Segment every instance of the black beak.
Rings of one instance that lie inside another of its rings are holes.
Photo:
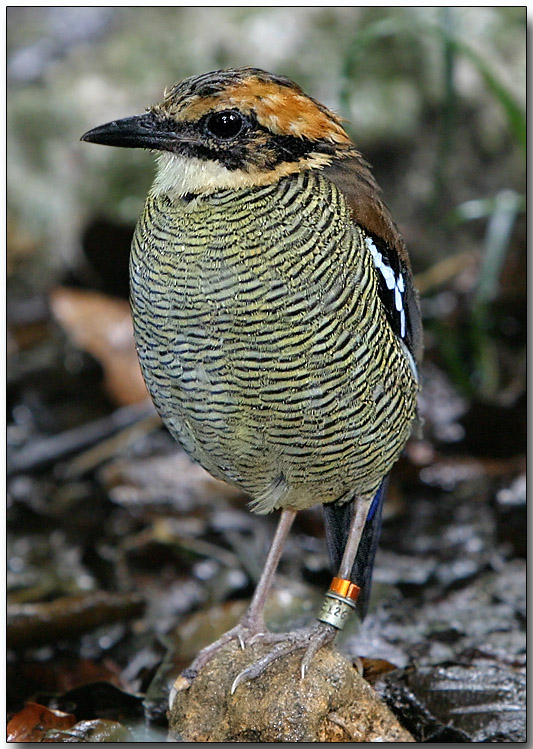
[[[114,121],[95,128],[87,132],[81,137],[82,141],[119,147],[140,148],[170,151],[175,150],[179,137],[175,130],[175,123],[155,115],[152,111],[144,114],[130,117]]]

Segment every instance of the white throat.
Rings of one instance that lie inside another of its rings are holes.
[[[189,157],[168,153],[162,153],[158,156],[157,173],[151,191],[154,196],[165,195],[180,197],[188,193],[211,193],[222,189],[248,187],[256,183],[252,175],[242,170],[235,170],[231,171],[218,162],[211,160],[202,160],[195,157]]]

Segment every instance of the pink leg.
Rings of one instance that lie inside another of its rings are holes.
[[[328,623],[318,621],[315,625],[299,631],[275,634],[264,632],[264,641],[272,642],[273,646],[272,650],[255,663],[244,670],[237,676],[230,691],[234,693],[238,685],[242,682],[259,677],[271,663],[299,649],[306,650],[301,665],[301,673],[303,677],[316,653],[323,647],[334,640],[338,629]],[[339,578],[349,579],[364,528],[371,502],[356,501],[356,505],[345,549],[338,574]]]
[[[201,650],[190,666],[183,671],[180,677],[191,681],[221,647],[232,640],[237,639],[243,649],[247,642],[255,636],[266,633],[263,614],[264,606],[272,585],[276,570],[280,560],[286,540],[297,512],[290,510],[284,510],[281,514],[272,544],[268,553],[261,576],[248,609],[237,626],[225,633],[215,642]],[[172,687],[170,699],[172,701],[176,688]]]
[[[263,617],[264,607],[273,582],[274,576],[278,566],[289,532],[296,516],[296,512],[291,510],[282,510],[276,531],[265,562],[260,579],[257,585],[250,605],[243,619],[243,623],[250,629],[255,629],[258,631],[264,629],[264,622]]]

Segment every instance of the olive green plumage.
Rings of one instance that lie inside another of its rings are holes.
[[[136,230],[131,255],[131,296],[136,342],[146,383],[165,424],[190,455],[214,475],[236,484],[252,496],[254,510],[263,513],[279,507],[299,509],[334,500],[347,501],[356,495],[370,500],[406,442],[416,410],[417,383],[411,357],[388,323],[377,291],[378,275],[361,229],[353,222],[342,193],[317,171],[306,171],[263,187],[227,191],[186,199],[150,194]]]

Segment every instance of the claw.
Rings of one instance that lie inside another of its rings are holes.
[[[252,645],[259,639],[265,636],[266,633],[264,632],[259,632],[253,636],[249,641],[249,644]]]
[[[302,661],[301,671],[303,679],[314,657],[323,646],[327,644],[330,638],[328,632],[324,632],[318,637],[311,641],[308,646]]]
[[[190,672],[188,669],[182,672],[182,673],[175,681],[169,692],[168,705],[171,710],[175,700],[178,693],[187,690],[192,685],[192,681],[196,674],[194,672]]]
[[[305,676],[312,660],[319,648],[313,647],[311,644],[307,649],[305,654],[302,659],[301,664],[301,678],[303,679]]]
[[[245,672],[240,672],[234,680],[230,689],[230,693],[232,696],[235,692],[239,684],[242,680],[243,674]]]
[[[224,643],[233,638],[237,640],[242,649],[259,641],[268,642],[273,645],[272,649],[257,661],[240,672],[233,681],[230,691],[232,696],[239,685],[245,681],[257,678],[275,661],[297,650],[305,650],[300,667],[301,679],[305,678],[311,662],[318,651],[325,645],[334,639],[336,631],[333,627],[327,624],[320,623],[312,628],[291,633],[273,633],[266,631],[255,632],[250,636],[245,635],[251,633],[241,626],[235,628],[224,636],[215,645],[211,646],[199,656],[193,665],[198,668],[198,661],[205,658],[206,653],[210,654]],[[175,697],[174,691],[171,695],[172,702]]]
[[[247,680],[251,680],[261,672],[254,674],[254,666],[242,670],[233,681],[230,692],[233,696],[239,684]],[[257,663],[253,665],[257,667]]]
[[[170,690],[168,700],[169,710],[172,710],[173,705],[176,697],[177,695],[177,691],[173,685]]]
[[[221,636],[218,640],[202,650],[197,656],[189,668],[185,669],[176,681],[169,694],[169,706],[174,702],[177,693],[183,689],[188,688],[199,671],[201,671],[218,650],[232,640],[237,640],[242,650],[246,648],[247,643],[258,634],[262,634],[255,631],[256,626],[262,626],[262,622],[255,620],[250,622],[245,620],[232,629]]]
[[[231,694],[233,694],[239,684],[246,680],[252,680],[260,676],[267,667],[272,663],[287,654],[291,652],[294,648],[292,644],[281,646],[279,644],[253,664],[239,673],[233,683],[231,689]]]

